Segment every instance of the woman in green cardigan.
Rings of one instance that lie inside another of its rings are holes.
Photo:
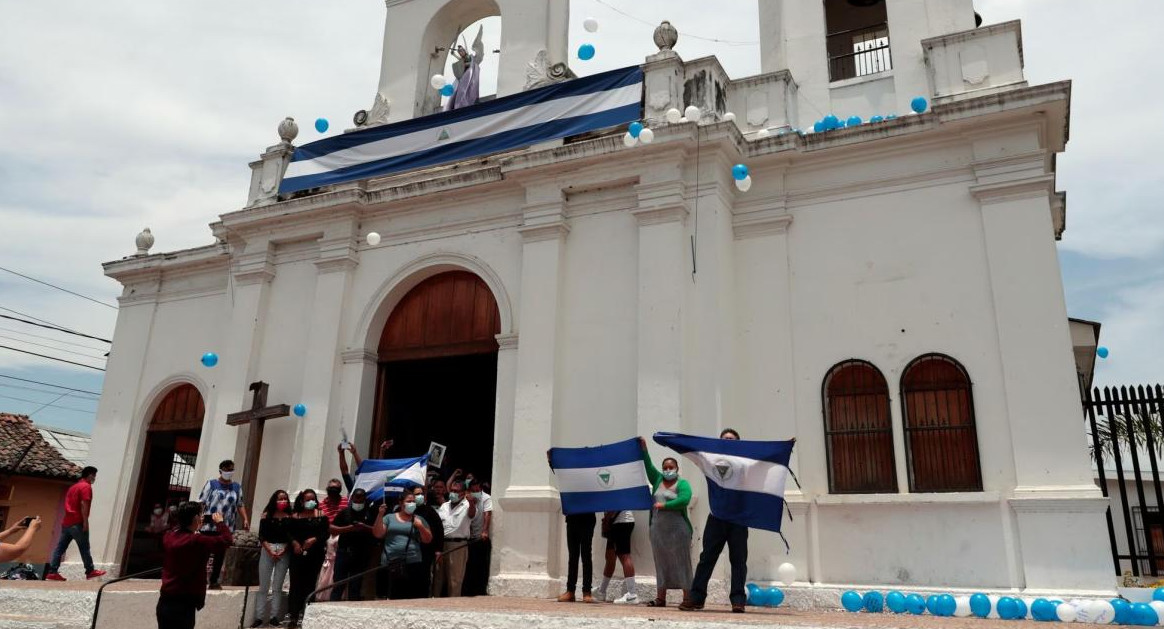
[[[640,438],[646,472],[650,481],[655,502],[650,519],[650,537],[656,570],[657,588],[657,598],[647,604],[653,607],[665,607],[667,589],[682,589],[685,601],[689,598],[688,588],[692,582],[691,555],[692,527],[688,519],[687,510],[691,497],[691,488],[689,482],[678,477],[678,461],[670,456],[662,461],[662,471],[655,468],[648,453],[645,440]]]

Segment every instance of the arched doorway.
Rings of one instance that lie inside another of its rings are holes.
[[[158,404],[148,424],[143,460],[127,534],[127,541],[122,564],[125,575],[161,566],[160,534],[149,530],[154,504],[160,504],[165,509],[188,499],[201,488],[191,488],[205,410],[204,400],[196,387],[190,384],[181,384],[168,392]]]
[[[431,441],[443,444],[447,449],[441,472],[444,477],[457,467],[486,481],[492,478],[498,344],[495,337],[500,331],[500,313],[493,293],[481,278],[467,271],[450,271],[427,278],[406,294],[392,311],[382,333],[378,348],[379,363],[373,445],[391,438],[395,443],[388,456],[397,457],[415,456],[427,452]]]

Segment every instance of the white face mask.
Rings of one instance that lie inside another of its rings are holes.
[[[461,495],[457,492],[449,492],[449,500],[454,503],[458,503],[461,499]]]
[[[234,471],[220,471],[220,475],[223,480],[231,481]]]
[[[365,503],[351,503],[351,508],[356,512],[361,512],[366,507]]]
[[[152,511],[154,515],[159,516],[163,514],[164,512],[165,511],[161,508],[156,508]]]

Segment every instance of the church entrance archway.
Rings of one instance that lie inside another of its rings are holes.
[[[191,486],[205,412],[204,400],[196,387],[190,384],[182,384],[168,391],[157,405],[148,424],[146,441],[127,533],[127,541],[122,563],[122,574],[131,574],[161,566],[162,555],[160,531],[151,528],[151,517],[156,504],[165,510],[191,498],[191,492],[200,490]]]
[[[492,478],[498,347],[496,336],[500,331],[500,314],[494,295],[481,278],[467,271],[450,271],[427,278],[407,293],[393,309],[383,330],[378,349],[379,362],[373,440],[375,447],[388,438],[395,441],[387,456],[394,457],[418,456],[428,451],[431,441],[445,445],[447,449],[440,473],[444,478],[457,468],[487,481]]]

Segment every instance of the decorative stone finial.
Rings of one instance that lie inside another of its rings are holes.
[[[137,249],[136,256],[144,256],[148,255],[149,249],[154,245],[155,239],[151,232],[150,228],[146,227],[136,237],[135,242]]]
[[[278,124],[278,132],[279,136],[283,142],[290,143],[297,137],[299,129],[297,124],[292,117],[288,117]]]
[[[664,21],[654,30],[654,42],[661,51],[671,51],[677,42],[679,34],[676,28],[668,21]]]

